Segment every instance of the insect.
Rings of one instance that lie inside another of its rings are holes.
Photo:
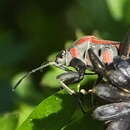
[[[72,95],[72,94],[76,94],[76,92],[70,89],[66,84],[68,84],[78,82],[83,79],[85,75],[89,75],[89,73],[85,73],[85,70],[89,68],[101,77],[100,81],[95,86],[92,90],[88,90],[88,91],[81,90],[80,92],[84,94],[89,93],[94,93],[100,98],[110,102],[110,104],[104,105],[99,107],[95,109],[93,113],[93,117],[99,120],[105,121],[109,124],[106,130],[129,130],[130,128],[130,85],[129,87],[130,79],[130,59],[129,55],[130,51],[129,47],[130,37],[130,32],[129,30],[127,37],[123,42],[125,44],[121,44],[120,42],[105,40],[100,40],[93,36],[89,36],[83,37],[80,39],[74,42],[74,45],[70,48],[62,51],[56,56],[56,60],[53,62],[48,62],[33,70],[28,73],[19,80],[14,88],[14,89],[20,84],[22,80],[34,73],[50,65],[53,65],[59,68],[64,70],[66,72],[58,76],[57,77],[64,88]],[[66,67],[71,66],[76,69],[76,71],[72,71]]]
[[[103,79],[91,90],[89,90],[86,93],[92,92],[96,94],[100,98],[110,102],[110,104],[104,105],[96,108],[93,113],[93,117],[98,120],[105,121],[108,125],[106,129],[107,130],[130,130],[130,60],[129,53],[130,35],[130,31],[129,31],[125,40],[124,39],[124,44],[119,47],[120,53],[119,55],[114,57],[113,62],[109,64],[104,64],[100,59],[95,53],[92,48],[88,49],[88,52],[90,60],[93,66],[94,70],[97,74],[102,75]],[[80,92],[85,92],[83,91],[82,91]]]
[[[84,36],[86,37],[82,37],[78,40],[76,40],[71,48],[61,51],[56,57],[55,61],[51,62],[48,62],[35,69],[34,69],[23,76],[17,83],[13,88],[14,89],[27,77],[36,72],[43,69],[44,68],[51,65],[54,66],[55,66],[67,72],[57,76],[57,78],[61,84],[63,88],[65,88],[68,92],[70,94],[74,94],[75,92],[68,87],[67,84],[75,83],[81,81],[84,77],[84,75],[91,75],[96,73],[85,73],[85,70],[89,68],[92,70],[92,66],[88,53],[88,49],[91,48],[92,48],[94,52],[99,58],[103,63],[108,64],[112,62],[113,61],[113,57],[117,56],[119,52],[119,48],[120,42],[115,41],[103,40],[98,39],[94,36]],[[74,67],[76,71],[72,71],[66,67],[70,66]]]

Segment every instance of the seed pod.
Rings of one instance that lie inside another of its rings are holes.
[[[115,87],[110,84],[106,83],[102,83],[98,84],[94,89],[94,93],[95,92],[97,96],[107,101],[113,102],[117,102],[130,100],[130,93],[127,93],[116,87]]]
[[[116,119],[121,118],[128,115],[129,113],[130,115],[130,102],[119,102],[121,103],[116,103],[104,105],[99,107],[94,110],[93,115],[94,118],[99,120],[106,121],[112,120]]]
[[[112,121],[108,126],[106,130],[130,130],[130,115],[128,116],[126,116],[121,118],[117,120]]]

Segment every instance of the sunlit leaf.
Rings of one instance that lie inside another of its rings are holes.
[[[54,67],[52,68],[47,72],[46,73],[43,77],[42,82],[41,80],[41,84],[45,85],[43,86],[48,86],[54,88],[56,88],[60,86],[60,85],[57,79],[55,78],[60,74],[64,72],[64,71],[58,68]]]
[[[126,2],[126,0],[107,0],[108,6],[112,16],[117,20],[121,20],[123,17],[123,15],[124,11],[123,13],[124,9],[124,6]]]
[[[64,126],[71,122],[73,113],[74,113],[77,105],[75,98],[75,97],[69,95],[64,93],[63,91],[60,92],[55,94],[47,98],[37,106],[27,119],[25,121],[17,130],[51,130],[58,130],[62,128]]]
[[[22,103],[20,103],[19,112],[19,117],[18,126],[19,126],[24,122],[22,121],[26,121],[25,120],[33,110],[34,108],[35,107],[28,104]]]
[[[15,130],[16,126],[17,128],[18,118],[18,113],[10,113],[0,116],[0,130]]]
[[[32,94],[33,85],[30,78],[25,78],[19,85],[15,90],[16,93],[21,97],[28,97],[29,95],[33,95]],[[12,80],[12,86],[15,86],[16,84],[19,80],[20,79],[25,75],[25,73],[22,73],[15,75]]]

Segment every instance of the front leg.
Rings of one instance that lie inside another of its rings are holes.
[[[87,113],[86,112],[85,108],[80,98],[80,93],[78,92],[76,92],[68,87],[67,84],[70,84],[78,82],[82,80],[83,79],[83,75],[82,77],[78,72],[71,71],[71,72],[64,73],[58,76],[57,75],[57,79],[59,79],[59,81],[64,89],[71,95],[72,95],[76,96],[80,107],[83,113]]]
[[[58,76],[57,75],[57,80],[58,78],[62,86],[66,91],[67,89],[67,92],[71,95],[76,94],[76,92],[68,87],[68,86],[66,85],[71,84],[81,81],[83,79],[83,75],[82,77],[78,72],[70,71],[71,72],[64,73]]]
[[[79,75],[84,76],[85,72],[85,71],[87,67],[83,61],[78,58],[75,57],[71,60],[70,65],[70,66],[74,67],[77,71],[79,74]]]

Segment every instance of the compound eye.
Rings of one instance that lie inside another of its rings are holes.
[[[65,50],[63,50],[56,56],[59,58],[63,58],[65,55]]]
[[[64,49],[62,52],[62,57],[65,56],[66,52]]]
[[[66,59],[65,61],[66,57],[66,52],[67,51],[63,50],[59,53],[58,54],[56,57],[56,58],[55,62],[59,64],[65,64]]]

